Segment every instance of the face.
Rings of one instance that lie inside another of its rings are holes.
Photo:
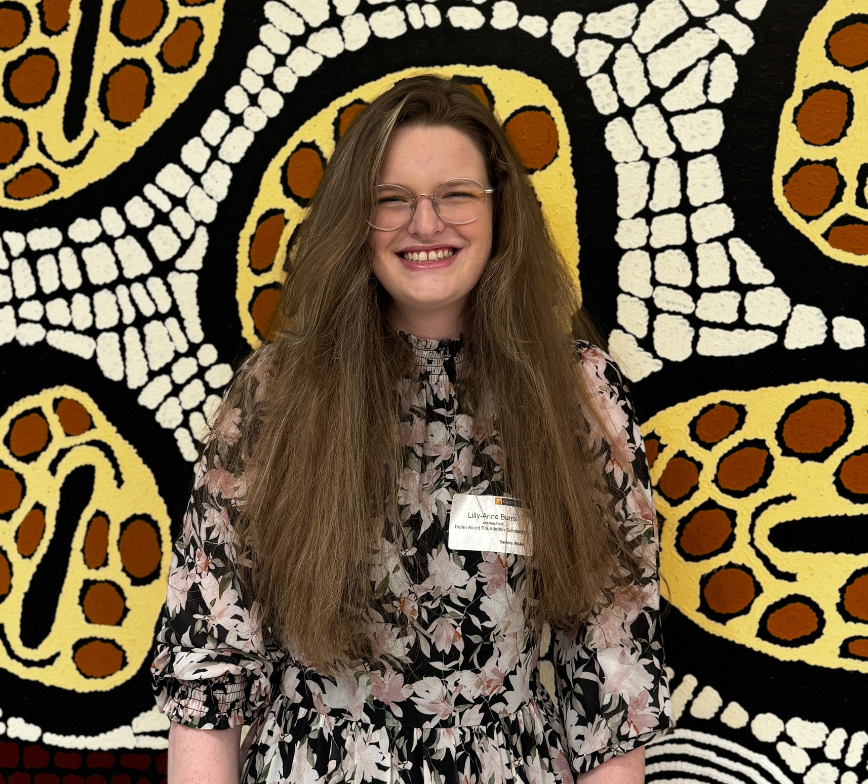
[[[374,251],[373,272],[390,297],[390,315],[396,327],[421,337],[456,337],[461,330],[462,317],[470,292],[478,281],[491,254],[493,225],[492,198],[489,194],[487,210],[472,223],[461,225],[446,224],[437,214],[430,199],[418,198],[412,219],[407,225],[394,231],[369,230],[369,240]],[[432,194],[442,182],[456,178],[471,178],[491,188],[482,152],[470,137],[448,126],[422,127],[401,126],[394,132],[387,148],[377,183],[401,185],[414,196],[421,193]],[[432,260],[412,260],[423,252]]]

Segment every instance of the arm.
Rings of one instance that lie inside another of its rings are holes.
[[[166,602],[161,614],[151,669],[157,705],[173,723],[171,735],[173,769],[178,780],[238,781],[240,726],[254,722],[269,701],[271,675],[283,654],[273,641],[264,639],[258,620],[258,606],[244,596],[244,583],[239,577],[240,544],[234,528],[245,485],[238,451],[240,412],[215,429],[198,466],[192,497],[184,518],[182,534],[174,545]],[[210,771],[223,772],[212,780]],[[201,772],[207,764],[209,775]]]
[[[224,730],[200,730],[173,722],[170,728],[168,754],[168,784],[198,784],[203,781],[212,784],[237,784],[239,780],[240,755],[239,750],[241,730],[239,726]]]
[[[581,773],[576,776],[576,784],[640,784],[644,783],[645,763],[644,747],[640,747],[624,755],[614,757],[585,773]]]
[[[660,627],[655,516],[641,433],[622,379],[613,360],[596,347],[586,345],[580,350],[582,383],[587,384],[597,417],[589,416],[591,446],[609,494],[604,505],[606,518],[600,524],[620,527],[623,542],[645,565],[632,583],[617,589],[611,601],[602,602],[573,636],[562,632],[553,637],[552,653],[560,712],[569,747],[571,767],[581,777],[588,772],[587,782],[641,782],[645,756],[640,747],[673,725]]]

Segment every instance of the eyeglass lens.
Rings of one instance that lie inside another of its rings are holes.
[[[486,209],[488,195],[481,183],[474,180],[461,178],[444,182],[430,195],[435,211],[446,222],[454,224],[470,223],[479,217]],[[414,198],[410,192],[401,186],[393,185],[378,185],[370,224],[375,228],[385,230],[397,229],[407,224],[411,219],[414,209]],[[419,198],[425,198],[425,194],[420,194]]]

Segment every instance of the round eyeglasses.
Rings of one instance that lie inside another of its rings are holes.
[[[416,209],[417,200],[422,197],[430,199],[436,213],[444,222],[456,225],[468,224],[474,221],[484,213],[488,205],[488,195],[494,192],[494,188],[487,189],[476,180],[465,178],[459,178],[446,181],[439,185],[432,194],[421,193],[415,196],[402,186],[390,184],[377,185],[372,213],[368,222],[373,228],[383,231],[392,231],[402,228],[410,222]]]

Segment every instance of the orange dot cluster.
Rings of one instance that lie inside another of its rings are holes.
[[[774,467],[774,451],[803,462],[822,461],[842,452],[846,454],[836,459],[835,482],[839,493],[859,503],[868,503],[868,448],[846,453],[846,445],[853,428],[853,413],[849,404],[834,394],[822,393],[800,397],[785,409],[776,426],[774,448],[762,440],[743,440],[734,444],[718,460],[710,478],[721,491],[735,497],[749,496],[766,486]],[[686,560],[702,561],[732,549],[737,523],[735,512],[710,499],[684,516],[677,529],[675,545]],[[720,623],[747,612],[761,589],[749,569],[741,564],[728,564],[709,573],[701,582],[701,610]],[[812,600],[791,595],[768,609],[760,622],[759,636],[783,646],[805,645],[821,635],[824,622],[823,612]],[[742,430],[747,414],[745,407],[724,401],[705,407],[688,426],[691,437],[701,449],[710,449]],[[674,507],[686,502],[698,489],[704,465],[683,451],[667,457],[655,489]],[[853,620],[868,621],[868,574],[858,573],[850,576],[841,590],[840,612]],[[848,656],[868,659],[868,639],[856,638],[847,642],[842,650]],[[650,466],[666,448],[655,433],[650,433],[645,442]]]
[[[800,104],[794,113],[793,122],[801,139],[810,146],[821,148],[837,144],[845,137],[854,118],[854,103],[852,93],[842,83],[830,82],[805,93]],[[825,214],[840,201],[846,184],[834,160],[818,161],[801,160],[784,178],[783,187],[784,197],[795,212],[806,220],[814,220]],[[848,17],[837,24],[826,40],[826,55],[833,65],[852,71],[858,71],[868,66],[868,25],[858,17]],[[823,236],[830,247],[857,256],[868,256],[868,224],[852,215],[843,215]]]
[[[136,122],[151,104],[155,87],[154,77],[149,66],[135,56],[136,49],[154,38],[164,26],[168,13],[166,0],[120,0],[112,10],[112,31],[121,44],[129,47],[130,57],[124,59],[104,75],[97,96],[103,115],[120,130]],[[30,48],[7,64],[3,77],[7,100],[20,107],[30,110],[45,106],[52,100],[62,74],[58,60],[49,48]],[[187,71],[198,61],[204,30],[201,21],[192,15],[178,19],[175,27],[161,43],[158,58],[163,70],[171,74]],[[58,187],[62,174],[38,163],[19,171],[4,184],[4,195],[13,200],[26,200],[50,193]],[[12,50],[26,44],[32,24],[28,11],[18,4],[0,7],[0,50]],[[0,169],[16,162],[27,147],[34,134],[28,132],[26,123],[7,117],[0,117]],[[67,31],[70,17],[70,0],[43,0],[38,6],[42,29],[50,35],[59,35]]]
[[[88,570],[94,570],[96,579],[88,583],[80,598],[82,612],[88,623],[100,626],[115,626],[121,623],[127,612],[127,603],[122,589],[111,581],[99,578],[99,569],[110,565],[113,525],[105,514],[97,511],[87,523],[81,556]],[[117,550],[121,567],[135,586],[151,582],[158,576],[163,551],[156,522],[143,515],[134,515],[118,525]],[[4,442],[13,456],[24,463],[41,459],[52,440],[51,429],[47,416],[40,408],[21,413],[11,421]],[[74,651],[73,662],[85,677],[104,678],[120,670],[126,663],[125,653],[120,645],[111,640],[94,639],[81,642]],[[27,513],[18,525],[15,538],[16,548],[20,557],[31,558],[37,555],[54,521],[46,518],[46,509],[37,503]],[[93,418],[83,404],[70,398],[60,398],[54,402],[53,412],[64,438],[77,439],[94,429]],[[11,468],[0,466],[0,517],[6,517],[21,507],[26,488],[24,476]],[[0,602],[10,593],[14,578],[12,566],[7,554],[0,550]]]

